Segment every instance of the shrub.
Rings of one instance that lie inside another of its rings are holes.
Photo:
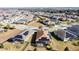
[[[48,50],[52,50],[52,46],[51,45],[47,45],[46,48]]]
[[[79,42],[76,42],[72,43],[72,45],[77,46],[79,46]]]
[[[3,44],[0,44],[0,48],[3,48],[4,47]]]
[[[36,49],[35,47],[33,51],[37,51],[37,47]]]
[[[63,50],[65,51],[69,51],[69,48],[67,47]]]

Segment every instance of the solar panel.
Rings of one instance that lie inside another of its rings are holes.
[[[13,38],[18,38],[22,39],[22,36],[20,35],[18,35]]]
[[[79,25],[73,25],[72,27],[68,27],[67,30],[69,32],[75,35],[79,36]]]
[[[75,35],[77,35],[74,31],[68,30],[67,31]]]
[[[73,39],[77,37],[67,32],[66,33],[66,38],[68,38]]]
[[[28,35],[28,31],[27,30],[24,34],[23,32],[24,35]]]
[[[11,38],[6,41],[13,42],[14,42],[13,38]]]

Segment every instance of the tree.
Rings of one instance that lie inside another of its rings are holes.
[[[37,47],[36,49],[35,47],[33,51],[37,51]]]
[[[3,48],[4,47],[2,43],[0,43],[0,48]]]
[[[69,48],[67,47],[63,50],[65,51],[69,51]]]
[[[14,29],[14,25],[12,28],[8,23],[4,28],[5,29]]]
[[[51,45],[47,45],[46,48],[48,50],[52,50],[52,46]]]

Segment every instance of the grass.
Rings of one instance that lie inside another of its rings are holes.
[[[77,41],[72,42],[72,45],[77,46],[79,46],[79,40],[75,40]]]
[[[79,40],[68,41],[66,42],[59,40],[59,38],[55,37],[52,35],[52,47],[57,49],[54,50],[62,51],[63,49],[63,52],[65,48],[68,47],[68,49],[72,51],[72,50],[77,51],[75,50],[79,51]]]
[[[14,44],[9,42],[5,42],[3,45],[5,50],[12,51],[22,51],[27,47],[28,43],[29,42],[25,42],[22,44],[18,44],[14,43]]]
[[[27,46],[29,43],[30,42],[24,42],[23,46],[18,50],[23,51],[24,51]]]
[[[65,49],[63,48],[65,48],[67,43],[66,43],[59,38],[52,32],[51,34],[52,36],[52,45],[51,43],[52,48],[54,48],[55,51],[58,51],[56,50],[61,51]],[[52,50],[53,50],[54,49],[52,49]]]

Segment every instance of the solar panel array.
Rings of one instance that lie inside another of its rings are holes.
[[[70,37],[68,38],[72,39],[78,37],[79,37],[79,25],[74,25],[71,27],[69,27],[65,30],[67,31],[66,34],[66,38]]]

